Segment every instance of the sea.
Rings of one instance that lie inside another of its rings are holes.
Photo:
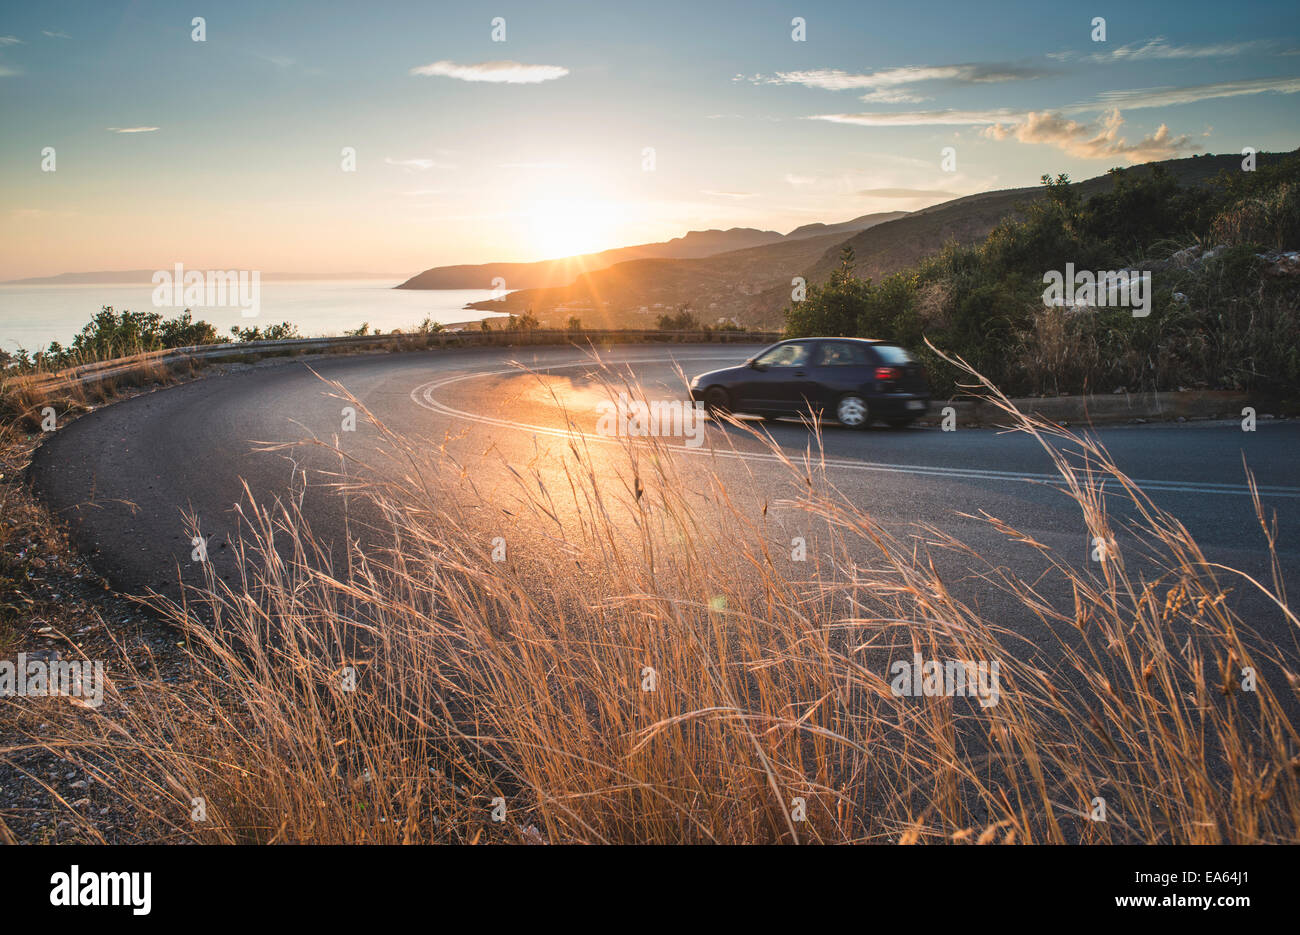
[[[401,280],[261,280],[257,316],[247,318],[239,306],[190,307],[194,318],[211,322],[224,337],[235,324],[242,328],[290,322],[305,336],[338,335],[367,323],[372,331],[412,330],[427,317],[444,324],[491,317],[490,313],[465,308],[466,303],[502,296],[489,290],[399,290],[392,288]],[[152,283],[0,284],[0,347],[12,353],[20,347],[32,352],[56,341],[66,346],[104,305],[118,310],[155,311],[169,319],[183,311],[185,307],[155,307],[153,284]]]

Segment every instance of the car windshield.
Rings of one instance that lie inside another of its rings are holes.
[[[882,361],[888,364],[905,364],[913,361],[911,355],[904,349],[900,347],[891,345],[879,344],[874,346],[875,351]]]
[[[810,347],[805,343],[781,345],[766,352],[757,358],[757,363],[766,367],[789,367],[805,365]]]

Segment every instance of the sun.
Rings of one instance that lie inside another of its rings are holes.
[[[607,203],[578,199],[545,199],[534,202],[528,216],[531,240],[536,254],[549,259],[596,252],[619,245],[611,241],[613,234],[614,207]]]

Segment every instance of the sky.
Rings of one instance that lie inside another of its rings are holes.
[[[1300,4],[1285,2],[970,3],[654,2],[239,2],[97,3],[0,4],[0,280],[73,271],[194,267],[311,273],[403,273],[454,263],[535,260],[676,237],[692,229],[747,227],[780,230],[882,211],[913,210],[969,193],[1035,184],[1044,172],[1086,179],[1118,166],[1208,152],[1281,151],[1300,146]]]

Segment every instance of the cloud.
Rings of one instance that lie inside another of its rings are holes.
[[[0,64],[0,77],[7,77],[20,75],[22,73],[19,69],[13,68]]]
[[[1066,108],[1067,112],[1081,112],[1094,110],[1100,107],[1121,107],[1131,109],[1158,107],[1199,102],[1205,100],[1273,92],[1287,94],[1300,93],[1300,77],[1284,77],[1280,78],[1251,79],[1183,87],[1162,87],[1102,92],[1096,102],[1076,105]]]
[[[784,179],[788,184],[796,186],[802,186],[814,184],[817,180],[814,176],[802,176],[791,174],[785,174]]]
[[[23,43],[24,41],[14,36],[0,36],[0,47]]]
[[[431,159],[421,158],[413,158],[400,160],[385,156],[384,162],[389,165],[407,169],[423,171],[435,168],[445,169],[457,168],[453,165],[439,163]]]
[[[940,197],[949,198],[956,197],[955,193],[942,190],[903,188],[871,188],[859,190],[857,194],[870,197],[889,199],[904,199]]]
[[[1267,40],[1254,40],[1203,45],[1171,46],[1164,37],[1157,37],[1141,43],[1134,43],[1103,52],[1095,52],[1084,55],[1069,51],[1048,54],[1050,58],[1065,61],[1077,58],[1096,63],[1154,60],[1190,60],[1208,58],[1230,57],[1253,51],[1262,51],[1274,43]]]
[[[1300,77],[1250,79],[1193,86],[1119,90],[1100,93],[1094,101],[1071,105],[1058,110],[1060,114],[1084,114],[1105,111],[1142,109],[1192,103],[1207,100],[1265,93],[1300,94]],[[1023,125],[1036,114],[1014,112],[1006,110],[949,110],[847,113],[813,115],[806,118],[844,124],[879,127],[898,126],[972,126],[1001,124]],[[1037,115],[1037,132],[1045,132],[1048,126],[1043,120],[1046,111]]]
[[[46,36],[51,38],[66,39],[71,39],[71,36],[61,31],[55,30],[54,31],[48,30],[42,30],[42,33]]]
[[[560,78],[569,74],[569,69],[562,66],[546,65],[530,65],[512,61],[495,61],[462,65],[445,59],[430,64],[412,68],[409,73],[414,76],[442,76],[470,82],[518,83],[539,83]]]
[[[750,192],[719,191],[713,190],[703,190],[702,193],[706,195],[734,199],[743,199],[755,197],[756,193]]]
[[[161,129],[156,126],[137,126],[123,128],[113,127],[105,128],[111,132],[120,133],[124,134],[153,132]]]
[[[934,99],[931,97],[917,94],[902,88],[881,88],[860,96],[860,100],[865,103],[898,104],[912,104],[921,103]]]
[[[1004,109],[994,110],[949,110],[884,113],[872,112],[811,115],[808,119],[865,126],[900,126],[985,125],[1016,118],[1016,113]]]
[[[754,75],[747,80],[757,84],[794,84],[826,90],[863,90],[869,92],[861,98],[867,102],[890,103],[908,103],[927,99],[902,89],[908,86],[923,82],[940,81],[962,84],[984,84],[1037,78],[1049,73],[1042,69],[1005,63],[967,63],[935,66],[904,66],[863,73],[852,73],[837,69],[820,69],[780,72],[773,76]]]
[[[1094,123],[1080,123],[1058,113],[1046,112],[1029,112],[1021,122],[1008,125],[996,124],[983,129],[983,136],[997,140],[1013,138],[1022,143],[1051,145],[1076,157],[1094,159],[1122,156],[1131,162],[1138,163],[1172,158],[1203,148],[1192,143],[1187,135],[1173,137],[1166,124],[1161,124],[1155,133],[1131,143],[1119,135],[1124,119],[1118,110],[1110,110]]]

